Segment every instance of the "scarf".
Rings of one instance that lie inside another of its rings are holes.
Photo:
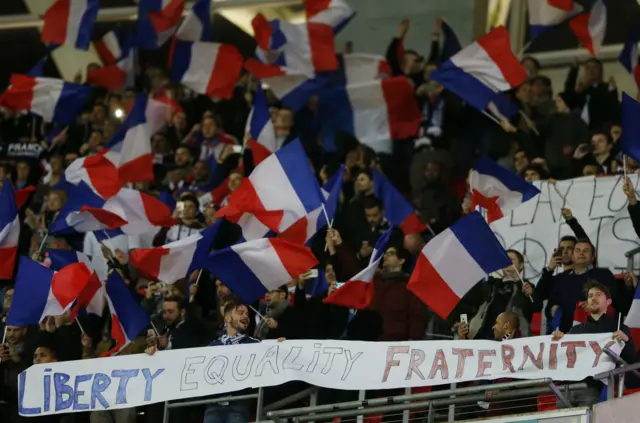
[[[242,340],[247,337],[245,334],[242,334],[234,336],[228,336],[226,333],[219,338],[219,341],[224,345],[233,345],[241,343]]]

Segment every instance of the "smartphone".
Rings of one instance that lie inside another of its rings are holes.
[[[591,144],[587,144],[580,147],[581,151],[581,152],[588,153],[592,152],[593,150],[593,146]]]
[[[184,209],[184,201],[178,201],[176,204],[176,210],[178,217],[182,217]]]
[[[468,318],[467,314],[461,314],[460,316],[460,320],[462,324],[467,325],[468,325]]]
[[[558,248],[560,249],[555,249],[554,252],[553,257],[562,257],[562,249]]]
[[[232,148],[233,153],[241,153],[243,148],[242,146],[238,145],[233,145]]]

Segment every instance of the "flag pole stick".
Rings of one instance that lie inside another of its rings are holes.
[[[48,231],[43,238],[38,249],[38,253],[37,251],[38,257],[41,257],[42,252],[49,235]]]
[[[515,266],[515,265],[512,264],[512,266],[518,276],[519,280],[521,281],[523,285],[526,283],[523,279],[520,273]],[[534,300],[531,296],[528,296],[528,297],[533,304]]]
[[[201,276],[203,272],[203,269],[200,269],[197,277],[195,282],[194,283],[196,287],[199,286],[199,281]],[[195,294],[190,296],[190,302],[192,302],[194,300],[195,296]]]
[[[159,332],[156,327],[152,320],[150,320],[150,324],[155,332],[157,337],[161,336],[160,335]]]
[[[329,219],[329,217],[325,207],[325,205],[326,204],[322,203],[321,207],[327,223],[329,229],[332,229],[332,225],[333,223],[332,219]],[[328,245],[325,241],[325,246],[324,251],[326,252],[328,249]]]
[[[621,325],[621,321],[622,313],[618,313],[618,322],[617,329],[619,332]]]
[[[267,319],[255,309],[252,305],[248,305],[249,308],[255,312],[257,316],[258,316],[263,320]]]
[[[2,340],[2,344],[5,344],[6,339],[7,335],[8,324],[6,325],[5,326]]]
[[[75,321],[80,329],[82,334],[86,334],[86,333],[78,318],[77,317],[76,315]]]
[[[623,154],[623,171],[625,179],[627,178],[626,160],[626,154]]]

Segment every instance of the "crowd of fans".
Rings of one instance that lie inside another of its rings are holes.
[[[319,144],[314,100],[295,113],[284,107],[267,91],[279,147],[299,138],[321,183],[326,182],[344,162],[346,166],[339,209],[332,229],[316,236],[312,249],[321,262],[319,275],[327,282],[328,292],[317,292],[318,279],[310,273],[286,282],[253,305],[244,304],[214,275],[204,271],[197,285],[183,279],[174,284],[147,281],[128,263],[129,253],[136,248],[147,248],[182,239],[213,224],[224,198],[212,198],[211,191],[224,183],[232,193],[253,168],[250,151],[239,148],[246,139],[245,124],[257,84],[248,74],[242,77],[231,100],[212,100],[169,82],[165,69],[149,66],[139,78],[141,90],[172,105],[166,128],[152,137],[155,181],[135,184],[134,188],[161,198],[174,208],[180,224],[146,236],[125,236],[99,241],[92,232],[82,236],[47,236],[47,228],[66,201],[62,172],[74,159],[97,153],[114,133],[135,96],[134,88],[115,95],[96,89],[90,103],[74,125],[57,129],[26,113],[3,109],[0,124],[0,184],[10,181],[16,188],[37,187],[21,213],[20,253],[50,266],[47,249],[75,249],[88,255],[102,280],[110,271],[119,271],[158,329],[141,334],[120,355],[213,345],[259,342],[264,339],[337,339],[371,341],[435,340],[446,338],[503,340],[542,332],[532,324],[533,315],[543,312],[551,323],[559,309],[564,311],[557,327],[550,327],[542,333],[616,332],[616,338],[628,341],[623,358],[633,362],[635,351],[626,326],[619,333],[608,314],[627,314],[638,282],[632,271],[617,279],[608,269],[597,268],[595,248],[569,209],[562,213],[575,235],[563,237],[537,285],[522,282],[517,272],[524,271],[523,251],[507,251],[514,265],[477,284],[444,321],[405,288],[417,255],[428,240],[471,210],[465,178],[476,157],[485,153],[529,181],[570,178],[583,175],[609,175],[622,172],[618,141],[621,135],[619,94],[612,78],[606,83],[602,63],[595,58],[571,67],[562,91],[556,93],[534,57],[521,60],[531,78],[511,93],[522,113],[498,126],[428,77],[439,63],[439,21],[435,25],[429,59],[413,50],[404,50],[401,43],[409,25],[404,20],[385,54],[394,75],[404,75],[412,81],[424,116],[420,131],[413,139],[395,140],[393,154],[379,154],[346,133],[336,133],[334,151]],[[96,358],[112,347],[107,310],[104,316],[79,316],[84,332],[65,315],[47,318],[37,327],[7,327],[5,344],[0,346],[0,393],[3,422],[21,421],[17,414],[17,375],[33,363]],[[412,202],[429,231],[406,236],[398,229],[391,238],[374,281],[375,292],[370,308],[357,311],[321,302],[324,297],[367,265],[377,238],[389,228],[381,200],[374,197],[372,167],[382,170]],[[133,422],[140,410],[151,423],[159,421],[163,406],[150,406],[145,410],[125,409],[40,418],[47,421]],[[204,419],[205,423],[250,421],[250,403],[207,406]],[[238,226],[225,222],[213,248],[235,244],[240,235]],[[2,332],[12,303],[13,280],[2,281]],[[640,210],[631,184],[624,187],[636,233],[640,227]],[[267,403],[300,389],[298,382],[265,390]],[[572,329],[574,308],[579,302],[590,315],[588,324]],[[321,401],[349,399],[353,393],[322,390]],[[625,162],[629,173],[639,168],[629,157]],[[172,419],[189,414],[191,410],[172,413]],[[468,315],[468,324],[459,323],[462,314]]]

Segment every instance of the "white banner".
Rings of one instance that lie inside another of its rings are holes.
[[[634,231],[627,209],[628,201],[622,190],[623,176],[599,177],[585,177],[562,181],[553,184],[546,182],[537,182],[536,186],[540,189],[541,195],[523,204],[507,216],[491,225],[502,245],[507,249],[514,249],[523,253],[526,257],[525,277],[532,281],[537,281],[544,267],[548,264],[554,249],[558,247],[559,239],[565,235],[574,235],[562,217],[561,212],[562,207],[570,208],[597,249],[598,267],[609,267],[615,274],[628,268],[624,253],[639,246],[640,242]],[[640,175],[629,175],[637,192]]]
[[[512,378],[520,379],[552,378],[556,380],[577,381],[615,367],[602,351],[605,347],[614,345],[610,334],[567,335],[559,342],[552,342],[550,337],[533,337],[502,342],[486,341],[465,341],[377,342],[321,341],[313,340],[276,342],[270,341],[255,344],[209,347],[161,352],[151,356],[144,354],[35,365],[19,375],[19,413],[24,416],[37,416],[50,414],[134,407],[158,402],[232,392],[244,389],[271,386],[295,380],[301,380],[317,386],[348,390],[371,390],[426,386],[484,379]]]

